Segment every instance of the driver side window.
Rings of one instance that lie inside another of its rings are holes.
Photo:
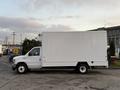
[[[31,56],[39,56],[40,54],[40,48],[34,48],[34,49],[30,51],[28,55]]]

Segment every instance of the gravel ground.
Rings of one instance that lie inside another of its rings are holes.
[[[91,71],[90,70],[88,74],[84,75],[83,75],[76,73],[72,70],[51,70],[33,71],[26,74],[20,75],[13,71],[12,72],[11,66],[8,62],[7,57],[3,56],[5,57],[0,57],[0,90],[120,90],[120,69],[96,69]]]

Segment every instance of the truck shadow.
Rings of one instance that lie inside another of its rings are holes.
[[[104,74],[100,71],[99,71],[93,70],[95,71],[91,70],[93,71],[87,71],[89,72],[85,74],[81,74],[77,72],[74,70],[53,70],[49,69],[51,70],[37,70],[29,71],[28,74],[30,73],[35,74],[72,74],[85,75],[97,75]]]

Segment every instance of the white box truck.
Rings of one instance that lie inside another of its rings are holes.
[[[25,73],[27,70],[32,69],[44,68],[48,68],[53,67],[51,68],[64,67],[72,67],[74,68],[81,73],[85,73],[93,66],[103,66],[108,67],[107,54],[107,35],[105,31],[85,31],[83,32],[43,32],[42,35],[42,46],[40,47],[35,47],[30,50],[26,55],[22,56],[18,56],[14,58],[13,57],[13,62],[12,66],[13,70],[15,70],[19,73]]]

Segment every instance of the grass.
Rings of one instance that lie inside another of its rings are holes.
[[[111,66],[114,67],[120,67],[120,60],[116,60],[112,62]]]

